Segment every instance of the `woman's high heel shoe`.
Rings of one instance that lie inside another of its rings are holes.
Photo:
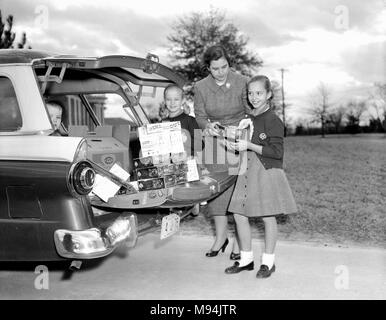
[[[228,238],[227,238],[224,243],[219,250],[213,251],[215,250],[211,250],[208,252],[206,254],[207,257],[213,257],[217,256],[220,250],[223,252],[224,252],[229,242]]]

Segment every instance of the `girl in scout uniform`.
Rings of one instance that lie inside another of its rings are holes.
[[[271,83],[266,76],[255,76],[247,83],[248,93],[248,99],[252,107],[249,118],[241,121],[239,125],[240,129],[250,128],[251,140],[245,140],[227,141],[227,146],[231,149],[241,152],[247,152],[247,169],[239,174],[229,207],[229,211],[234,213],[241,251],[241,260],[236,262],[224,271],[229,274],[236,273],[241,271],[254,269],[254,260],[251,241],[251,232],[249,222],[249,217],[262,217],[265,228],[265,249],[262,255],[261,265],[256,277],[261,278],[269,277],[275,270],[274,257],[274,252],[277,239],[277,228],[276,215],[294,213],[297,209],[290,187],[283,169],[283,145],[284,127],[282,122],[274,112],[271,105],[272,95]]]

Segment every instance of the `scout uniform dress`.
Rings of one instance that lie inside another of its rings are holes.
[[[288,214],[297,212],[297,207],[294,199],[287,179],[283,169],[283,143],[284,127],[282,122],[270,108],[262,114],[256,116],[250,115],[253,125],[253,134],[250,142],[263,146],[262,156],[252,151],[247,151],[247,169],[240,171],[228,210],[248,217],[269,216],[283,214]]]

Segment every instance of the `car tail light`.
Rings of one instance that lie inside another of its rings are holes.
[[[80,143],[75,153],[74,159],[73,162],[75,163],[79,161],[85,160],[87,159],[87,155],[88,147],[87,142],[84,138]]]
[[[74,164],[70,170],[68,182],[70,190],[77,195],[86,195],[92,191],[94,185],[95,179],[96,174],[91,164],[87,159],[87,155],[88,147],[87,142],[84,138],[80,143],[75,153],[74,160]]]
[[[72,169],[70,173],[70,185],[77,194],[81,195],[85,195],[91,192],[93,188],[95,180],[95,176],[96,174],[90,163],[87,161],[82,161],[75,164]]]

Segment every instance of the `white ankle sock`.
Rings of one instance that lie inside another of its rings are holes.
[[[266,265],[271,269],[274,263],[275,255],[276,254],[271,254],[263,253],[262,258],[262,264]]]
[[[247,265],[252,262],[254,258],[253,253],[253,251],[240,251],[240,255],[239,266],[242,267],[246,265]]]

